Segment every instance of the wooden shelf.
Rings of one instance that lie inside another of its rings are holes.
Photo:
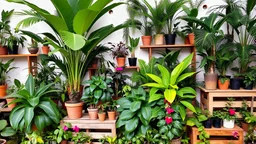
[[[36,57],[39,55],[37,54],[19,54],[15,55],[0,55],[0,58],[10,58],[23,57]]]

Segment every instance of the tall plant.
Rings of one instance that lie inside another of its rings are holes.
[[[52,34],[48,33],[42,33],[47,37],[47,41],[56,49],[53,52],[59,51],[65,64],[66,72],[66,76],[68,84],[71,90],[70,96],[73,102],[78,102],[80,99],[80,85],[85,75],[86,65],[86,61],[90,60],[90,54],[97,45],[105,38],[112,33],[128,25],[122,24],[116,26],[110,25],[104,26],[92,31],[92,27],[97,21],[100,18],[111,9],[124,3],[109,3],[113,0],[99,0],[95,1],[91,0],[72,0],[74,1],[66,0],[51,0],[51,2],[57,11],[58,15],[54,15],[47,11],[25,0],[8,0],[9,2],[13,2],[26,5],[33,9],[37,15],[33,15],[30,19],[37,18],[29,22],[26,18],[21,25],[25,26],[24,23],[30,23],[27,25],[31,25],[39,21],[44,21],[54,32],[56,36]],[[60,63],[56,63],[57,65]]]

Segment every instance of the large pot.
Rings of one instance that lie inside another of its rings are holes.
[[[15,100],[15,98],[10,98],[6,99],[7,103],[8,104]],[[16,103],[11,103],[13,104],[8,105],[8,108],[12,108],[11,109],[15,107],[16,105]]]
[[[212,126],[212,119],[210,117],[209,119],[203,122],[205,128],[211,128]]]
[[[132,58],[128,58],[129,65],[132,66],[136,66],[137,64],[137,58],[135,57],[130,57]]]
[[[208,89],[213,90],[217,89],[217,74],[215,73],[206,73],[204,74],[205,88]]]
[[[74,103],[73,103],[69,101],[67,101],[66,103],[65,101],[65,105],[67,110],[68,117],[71,119],[78,119],[82,117],[82,113],[84,102]]]
[[[236,78],[231,78],[230,83],[230,88],[233,90],[239,90],[240,88],[240,80],[241,82],[240,78],[238,78],[234,77]]]
[[[116,118],[116,112],[114,111],[108,111],[107,114],[108,112],[108,116],[109,120],[115,120]]]
[[[221,128],[222,124],[221,121],[222,123],[222,119],[216,117],[211,120],[213,120],[212,123],[213,127],[216,128]]]
[[[174,45],[175,44],[176,34],[166,34],[164,35],[165,39],[166,45]]]
[[[11,54],[18,54],[18,45],[14,45],[12,49],[10,48],[8,48],[8,53]]]
[[[146,46],[147,45],[151,45],[152,37],[153,36],[141,36],[142,42],[142,44]]]

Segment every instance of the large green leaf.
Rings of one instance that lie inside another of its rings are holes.
[[[146,135],[147,132],[150,127],[148,126],[150,125],[141,125],[139,131],[141,134]]]
[[[185,79],[189,77],[190,77],[196,73],[197,72],[188,72],[190,73],[186,73],[179,76],[177,80],[177,83],[180,82]]]
[[[122,97],[124,98],[119,98],[121,99],[117,100],[117,104],[121,106],[120,107],[127,109],[129,109],[131,105],[132,102],[126,97]]]
[[[16,131],[11,127],[7,127],[1,132],[1,136],[5,137],[9,137],[15,135],[16,133]]]
[[[193,112],[196,113],[197,113],[193,105],[190,103],[186,101],[180,101],[183,105]]]
[[[135,112],[139,109],[141,108],[141,101],[136,101],[132,102],[132,103],[130,108],[131,112]]]
[[[118,119],[117,124],[116,122],[116,127],[119,128],[124,125],[125,125],[127,121],[125,120]]]
[[[183,94],[191,94],[196,95],[196,93],[195,89],[194,89],[190,87],[185,87],[180,89],[179,88],[179,92],[181,92]]]
[[[129,133],[133,131],[137,128],[139,121],[138,117],[135,117],[130,120],[126,122],[128,123],[125,124],[125,131]]]
[[[61,18],[57,16],[51,15],[43,15],[46,19],[46,21],[52,28],[60,33],[62,31],[68,31],[68,28],[64,20]]]
[[[34,122],[36,126],[39,130],[43,130],[46,125],[45,126],[45,122],[44,115],[36,115],[34,119]]]
[[[56,123],[57,125],[60,121],[60,118],[56,116],[56,111],[57,111],[55,107],[53,107],[49,101],[41,101],[38,106],[49,116],[47,117],[50,117],[52,121]]]
[[[0,131],[2,131],[7,125],[7,121],[5,120],[0,120]]]
[[[172,128],[171,131],[176,137],[179,137],[180,136],[180,132],[179,129],[175,128]]]
[[[10,123],[12,127],[16,130],[20,129],[19,128],[19,124],[21,120],[22,118],[23,120],[25,110],[26,109],[21,106],[16,106],[12,111],[9,117]]]
[[[142,86],[153,87],[163,89],[165,88],[165,86],[161,84],[153,83],[145,83],[147,84],[143,84]]]
[[[30,96],[33,96],[34,95],[35,87],[35,82],[33,77],[32,74],[29,74],[29,76],[25,84],[25,87],[28,92],[29,92]]]
[[[152,114],[151,109],[151,107],[149,106],[143,106],[141,109],[142,115],[145,120],[149,121],[151,117],[151,112]]]
[[[28,101],[30,104],[30,105],[34,107],[38,105],[39,103],[39,97],[32,97],[28,99]]]
[[[173,121],[172,123],[173,127],[179,129],[179,130],[183,130],[183,126],[181,122],[179,121]]]
[[[128,120],[132,118],[136,113],[134,113],[129,110],[125,110],[120,114],[119,118],[122,120]]]
[[[42,43],[45,41],[39,36],[37,36],[39,35],[32,32],[23,30],[20,30],[22,33],[32,38],[38,42]]]
[[[179,112],[182,119],[184,121],[186,117],[186,111],[185,107],[181,106],[179,106]]]
[[[166,100],[170,103],[173,103],[174,99],[175,101],[176,95],[176,90],[172,89],[166,89],[164,92],[164,96]]]
[[[152,112],[151,119],[157,117],[159,112],[163,109],[160,107],[154,107],[153,109],[152,107]]]
[[[162,65],[158,65],[158,68],[161,73],[162,81],[163,84],[167,89],[170,83],[170,74],[168,70],[163,66]]]
[[[80,50],[85,44],[85,39],[82,35],[76,34],[66,31],[60,31],[60,34],[65,44],[70,48],[75,51]]]
[[[27,126],[31,125],[32,121],[34,117],[34,107],[25,107],[24,115],[25,125]]]
[[[148,76],[153,80],[159,84],[163,84],[162,79],[159,77],[153,74],[147,74],[147,76]]]

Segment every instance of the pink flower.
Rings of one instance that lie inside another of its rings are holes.
[[[233,131],[235,132],[232,132],[232,135],[235,137],[233,138],[238,138],[239,135],[237,131]]]
[[[64,131],[67,131],[68,129],[67,125],[66,127],[65,125],[63,128]]]
[[[116,67],[116,71],[123,71],[123,68],[121,67]]]
[[[75,132],[79,132],[79,127],[75,126],[73,128],[74,133]]]
[[[174,112],[174,109],[173,109],[169,107],[167,107],[166,110],[168,114],[170,114]]]
[[[172,123],[173,119],[172,121],[172,117],[165,117],[165,120],[167,124],[168,124]]]
[[[235,110],[233,109],[229,109],[229,113],[231,116],[235,115]]]

